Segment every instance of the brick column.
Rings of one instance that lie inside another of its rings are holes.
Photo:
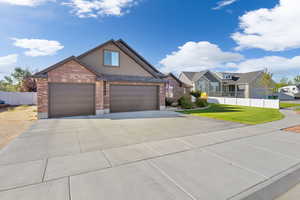
[[[104,114],[104,104],[103,89],[104,91],[103,85],[103,81],[96,81],[95,86],[96,84],[95,91],[96,89],[95,94],[95,103],[96,115],[99,115]]]
[[[162,110],[166,109],[165,108],[165,84],[161,84],[159,87],[159,93],[160,105],[159,109]]]
[[[106,85],[104,82],[103,89],[105,89],[105,92],[103,92],[104,98],[104,113],[110,113],[110,86],[108,81],[106,81]]]
[[[38,78],[37,81],[37,105],[38,105],[37,109],[37,113],[38,119],[43,119],[48,118],[48,83],[47,78]]]

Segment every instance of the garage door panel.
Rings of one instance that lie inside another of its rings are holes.
[[[157,110],[158,108],[158,87],[156,86],[139,86],[119,85],[111,85],[110,88],[110,108],[111,112],[128,112],[132,111],[153,110]]]
[[[73,84],[63,83],[49,83],[49,111],[50,117],[76,116],[81,115],[93,115],[95,112],[95,84],[79,84],[71,83]]]

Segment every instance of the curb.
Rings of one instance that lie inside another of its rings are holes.
[[[285,193],[293,187],[300,183],[300,163],[298,163],[290,168],[254,186],[246,191],[243,192],[228,199],[232,200],[273,200],[278,197]]]

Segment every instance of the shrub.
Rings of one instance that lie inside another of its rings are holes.
[[[170,98],[166,97],[168,98],[165,98],[165,105],[168,106],[172,106],[173,102],[174,104],[174,99]]]
[[[189,93],[197,99],[201,97],[201,94],[202,92],[198,90],[195,91],[193,91]]]
[[[193,103],[192,103],[190,98],[187,96],[183,96],[178,100],[178,104],[182,107],[180,108],[187,109],[191,109],[193,107]]]
[[[208,105],[208,103],[206,99],[198,98],[195,103],[197,107],[204,107]]]

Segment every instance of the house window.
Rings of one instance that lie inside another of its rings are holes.
[[[231,78],[232,80],[232,75],[228,74],[224,74],[224,79],[230,80]]]
[[[116,51],[104,50],[104,65],[109,66],[119,66],[119,52]]]
[[[108,95],[107,94],[107,83],[108,82],[104,81],[103,88],[104,86],[103,91],[104,96]]]

